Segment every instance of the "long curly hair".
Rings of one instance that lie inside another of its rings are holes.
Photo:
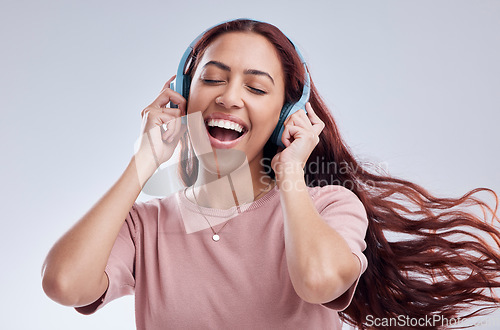
[[[495,288],[500,287],[500,233],[496,226],[499,220],[497,216],[498,197],[492,189],[478,188],[470,191],[458,198],[438,198],[416,183],[391,176],[375,166],[357,161],[342,138],[331,114],[311,80],[310,103],[318,116],[325,124],[318,144],[310,156],[305,167],[305,179],[308,186],[342,185],[356,194],[366,209],[369,223],[365,240],[368,246],[364,252],[368,260],[368,267],[361,277],[353,299],[349,307],[340,313],[340,317],[346,322],[361,329],[367,329],[367,317],[393,319],[403,315],[408,318],[419,319],[437,315],[443,319],[465,319],[490,312],[497,308],[500,300],[495,294]],[[185,71],[188,76],[192,75],[206,48],[221,34],[239,31],[257,33],[267,38],[275,47],[281,60],[285,76],[285,102],[295,102],[300,98],[304,82],[304,68],[293,44],[280,30],[271,24],[245,19],[239,19],[218,25],[206,32],[194,47]],[[182,139],[179,172],[184,184],[188,186],[196,181],[199,164],[186,139]],[[269,141],[264,148],[264,163],[269,175],[274,177],[270,162],[278,148]],[[481,192],[491,194],[495,201],[493,207],[476,196]],[[443,324],[434,324],[418,328],[439,329]]]

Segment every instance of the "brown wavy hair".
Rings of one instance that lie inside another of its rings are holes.
[[[366,209],[369,222],[366,238],[367,248],[364,252],[368,260],[368,267],[361,277],[352,302],[340,315],[344,321],[361,329],[367,329],[367,317],[391,319],[403,315],[408,318],[421,319],[438,315],[443,319],[467,318],[488,313],[497,308],[500,300],[495,294],[495,288],[500,287],[500,232],[495,226],[497,222],[498,197],[493,190],[486,188],[477,188],[458,198],[438,198],[416,183],[391,176],[375,166],[357,161],[342,138],[331,114],[311,80],[311,93],[309,101],[316,113],[325,124],[318,144],[310,156],[305,167],[305,179],[308,186],[342,185],[356,194]],[[188,76],[192,75],[206,48],[221,34],[239,31],[257,33],[267,38],[275,47],[281,60],[285,76],[286,102],[296,102],[300,97],[304,83],[304,68],[291,41],[276,26],[243,18],[221,24],[207,31],[194,47],[185,71]],[[179,172],[184,183],[187,187],[196,181],[199,163],[187,140],[182,138]],[[274,177],[270,162],[278,148],[268,140],[264,148],[264,163],[269,175]],[[482,192],[490,193],[494,198],[494,209],[476,195]],[[418,327],[424,329],[438,329],[441,325],[434,325]],[[478,209],[482,211],[480,216],[476,215]]]

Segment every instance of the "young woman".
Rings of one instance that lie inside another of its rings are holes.
[[[497,219],[494,210],[473,195],[480,191],[493,191],[483,188],[474,190],[458,199],[436,198],[416,184],[370,171],[357,162],[340,136],[332,116],[318,94],[294,45],[274,25],[250,20],[237,20],[221,24],[209,30],[195,43],[186,62],[183,96],[169,88],[170,79],[156,100],[142,112],[144,133],[139,149],[118,181],[75,226],[55,244],[44,263],[43,288],[50,298],[87,315],[119,296],[135,293],[137,328],[143,329],[186,328],[263,328],[336,329],[341,327],[340,317],[358,327],[387,327],[381,323],[374,325],[375,320],[419,320],[438,315],[442,320],[472,315],[478,309],[494,308],[499,301],[491,291],[498,285],[500,231],[461,206],[477,205]],[[135,201],[144,184],[161,163],[170,158],[180,138],[181,145],[180,175],[187,189],[168,197],[139,204]],[[280,115],[301,98],[306,87],[310,89],[309,103],[280,124]],[[387,231],[410,234],[410,238],[390,243],[384,235]],[[285,128],[278,142],[271,139],[277,125]],[[422,328],[439,328],[444,322],[421,322]],[[180,117],[187,114],[187,136]],[[168,107],[169,102],[177,104],[178,108]]]

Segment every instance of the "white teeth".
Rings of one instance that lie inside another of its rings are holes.
[[[220,119],[219,120],[215,119],[209,119],[207,123],[208,126],[213,127],[220,127],[222,128],[234,130],[240,133],[243,131],[243,126],[237,123],[231,121]]]

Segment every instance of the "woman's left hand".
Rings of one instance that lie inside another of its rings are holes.
[[[302,109],[294,113],[285,121],[283,134],[281,139],[285,147],[273,157],[271,165],[277,176],[281,172],[283,165],[295,167],[298,166],[303,169],[311,153],[318,143],[320,134],[326,125],[316,114],[308,101],[305,106],[307,113]]]

